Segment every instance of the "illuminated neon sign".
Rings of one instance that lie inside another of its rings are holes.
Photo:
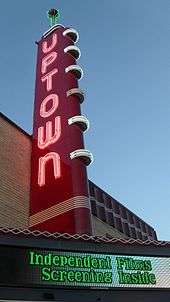
[[[53,88],[54,83],[53,81],[53,77],[58,71],[57,67],[49,71],[49,66],[57,60],[57,52],[54,52],[53,50],[57,44],[57,36],[55,32],[52,36],[52,40],[50,45],[47,45],[47,41],[42,43],[42,52],[45,53],[45,57],[42,58],[41,69],[41,75],[42,73],[41,81],[46,83],[45,87],[47,92],[50,92]],[[50,145],[56,143],[59,139],[61,135],[61,116],[56,116],[54,124],[54,136],[53,133],[53,126],[52,121],[48,120],[45,125],[38,128],[38,147],[41,149],[47,148]],[[61,174],[60,155],[55,152],[49,152],[44,156],[39,158],[38,177],[38,186],[44,186],[45,184],[46,163],[50,160],[52,160],[53,166],[54,175],[55,179],[60,178]],[[40,105],[40,116],[43,118],[49,118],[53,114],[54,114],[57,109],[59,105],[59,98],[57,94],[49,94],[42,102]],[[47,109],[48,103],[52,101],[52,106],[48,111]]]
[[[46,230],[50,232],[73,233],[86,233],[91,234],[91,222],[90,207],[86,166],[90,161],[90,154],[84,149],[83,132],[88,128],[88,120],[82,118],[81,111],[81,103],[84,97],[78,87],[78,79],[80,79],[82,74],[82,69],[76,63],[79,51],[74,45],[78,35],[75,30],[67,29],[62,26],[55,26],[47,32],[38,43],[35,96],[34,109],[34,117],[32,147],[31,168],[30,210],[29,226],[31,229]],[[72,156],[76,152],[77,157]],[[83,151],[78,153],[79,150]]]

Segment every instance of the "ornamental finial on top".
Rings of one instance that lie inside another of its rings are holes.
[[[55,8],[51,9],[47,12],[47,15],[50,23],[50,27],[55,26],[53,25],[57,24],[58,21],[60,17],[60,11],[57,9],[53,9]]]

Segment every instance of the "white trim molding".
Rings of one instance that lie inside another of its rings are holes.
[[[72,159],[76,158],[80,158],[87,166],[93,162],[93,157],[92,153],[88,150],[84,149],[78,149],[70,153],[70,158]]]
[[[77,60],[79,59],[81,55],[81,51],[80,50],[77,46],[74,45],[70,45],[68,46],[64,49],[64,53],[67,53],[71,55]]]
[[[76,30],[72,28],[70,28],[66,29],[63,33],[63,36],[67,36],[75,43],[77,43],[79,39],[79,35],[77,31]]]
[[[78,80],[82,79],[83,75],[83,71],[81,67],[78,65],[71,65],[67,67],[66,66],[65,71],[66,73],[70,72],[74,74]]]
[[[60,27],[64,28],[65,27],[61,24],[55,24],[55,25],[51,27],[43,34],[43,38],[45,38],[50,34],[57,28]]]
[[[84,90],[82,90],[78,88],[73,88],[67,91],[67,97],[71,96],[75,96],[79,98],[80,103],[83,103],[85,95],[83,91]]]
[[[90,202],[88,197],[86,196],[76,196],[58,203],[48,208],[34,214],[29,218],[29,227],[31,227],[35,225],[40,224],[48,220],[58,216],[61,215],[62,215],[72,210],[74,210],[78,208],[85,208],[90,210]]]
[[[89,120],[84,116],[82,115],[78,115],[80,116],[74,116],[68,119],[68,123],[69,125],[76,124],[80,127],[83,132],[84,130],[84,132],[88,130],[90,126]]]

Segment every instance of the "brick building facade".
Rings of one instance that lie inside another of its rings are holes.
[[[30,177],[31,147],[31,136],[23,130],[1,113],[0,116],[0,183],[0,227],[17,228],[28,228],[29,210]],[[93,235],[122,238],[126,238],[130,237],[136,239],[146,240],[148,239],[153,240],[157,239],[156,233],[154,229],[140,218],[100,188],[89,180],[89,188],[90,192],[91,208],[93,227]]]

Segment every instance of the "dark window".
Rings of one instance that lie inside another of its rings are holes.
[[[100,189],[95,187],[94,189],[95,197],[98,202],[103,203],[102,189],[101,191]]]
[[[137,228],[140,228],[140,221],[136,216],[135,218],[135,224]]]
[[[112,209],[112,207],[111,198],[107,195],[104,193],[103,192],[103,197],[104,203],[106,207]]]
[[[134,220],[133,215],[130,211],[128,214],[128,221],[132,224],[134,224]]]
[[[97,216],[96,202],[93,200],[91,200],[91,210],[93,215]]]
[[[130,229],[132,238],[136,238],[135,239],[137,238],[136,233],[136,232],[135,228],[131,227]]]
[[[146,228],[145,223],[141,221],[141,228],[144,233],[146,233]]]
[[[142,233],[138,231],[137,230],[137,235],[138,239],[142,240]]]
[[[93,196],[94,198],[94,185],[90,182],[89,181],[89,186],[90,196]]]
[[[125,209],[122,205],[121,207],[120,205],[121,213],[122,218],[127,219],[127,215],[126,208]]]
[[[114,200],[112,200],[113,209],[116,214],[120,214],[120,211],[118,202]]]
[[[114,227],[115,226],[114,221],[113,213],[109,212],[108,211],[106,215],[107,217],[107,223],[110,225]]]
[[[101,220],[105,222],[106,220],[105,208],[100,206],[97,206],[97,217]]]
[[[129,238],[130,236],[130,232],[128,223],[124,223],[123,226],[125,235],[126,234]]]
[[[150,238],[151,236],[153,240],[157,240],[156,231],[155,233],[154,229],[148,226],[148,231]]]
[[[152,228],[149,226],[147,227],[149,236],[150,236],[154,235],[152,233]]]
[[[122,223],[120,218],[115,217],[115,228],[119,230],[121,232],[123,232],[123,228]]]
[[[145,235],[143,235],[143,241],[149,240],[147,239],[149,238]]]
[[[154,240],[157,240],[157,236],[155,231],[153,229],[153,233],[152,236]]]

